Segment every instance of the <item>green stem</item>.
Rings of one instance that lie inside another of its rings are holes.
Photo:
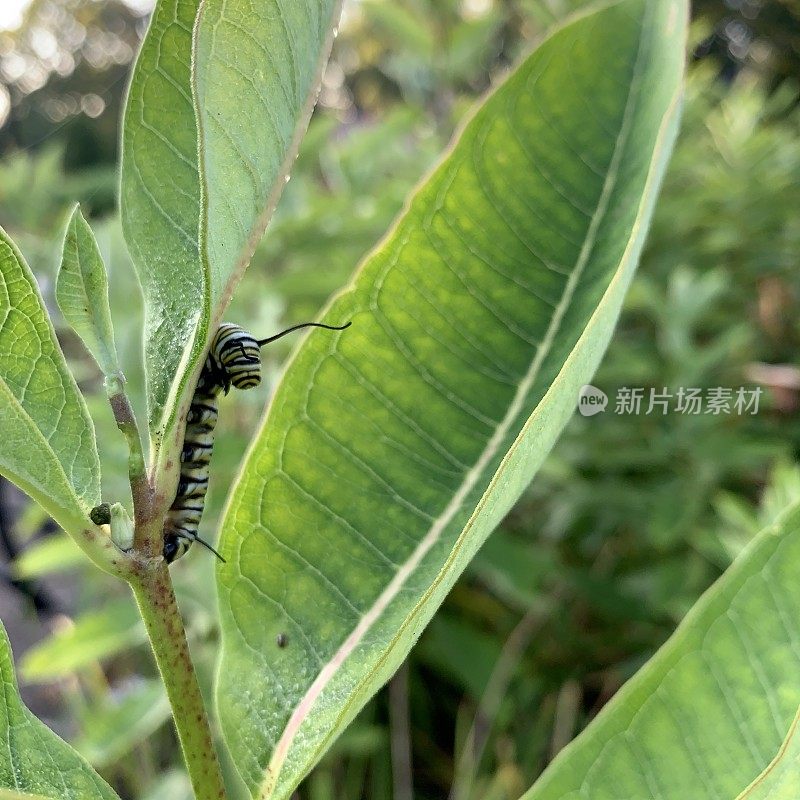
[[[224,800],[226,795],[219,763],[213,743],[209,724],[190,654],[179,609],[175,597],[166,563],[159,559],[137,574],[131,583],[169,699],[176,728],[196,800]]]
[[[106,388],[117,426],[126,438],[129,450],[128,468],[134,509],[134,538],[135,568],[127,578],[134,593],[169,700],[176,729],[196,800],[225,800],[226,792],[207,716],[190,653],[181,616],[174,593],[167,564],[161,556],[163,520],[155,506],[153,487],[148,477],[139,429],[129,400],[124,390],[124,379],[120,372],[106,378]]]
[[[107,394],[117,426],[126,438],[128,446],[128,467],[134,510],[134,518],[138,527],[150,517],[153,493],[148,477],[140,433],[133,409],[124,389],[124,377],[120,374],[106,376],[105,383]]]

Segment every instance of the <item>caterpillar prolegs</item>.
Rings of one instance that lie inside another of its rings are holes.
[[[198,528],[203,511],[208,484],[210,462],[218,413],[217,399],[221,391],[226,395],[230,388],[251,389],[261,382],[261,363],[260,348],[294,331],[308,327],[342,330],[350,326],[349,322],[342,326],[332,326],[319,323],[307,323],[296,325],[265,339],[258,340],[239,326],[224,322],[214,335],[208,356],[201,372],[188,413],[181,455],[181,468],[177,492],[164,526],[163,555],[166,562],[171,563],[185,554],[193,542],[197,541],[221,558],[214,548],[198,536]]]

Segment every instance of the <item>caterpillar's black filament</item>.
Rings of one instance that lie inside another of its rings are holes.
[[[198,528],[204,507],[208,484],[209,468],[218,413],[217,400],[220,392],[227,394],[230,388],[251,389],[261,382],[260,347],[296,330],[307,327],[319,327],[331,330],[344,330],[350,323],[338,327],[315,323],[304,323],[262,340],[257,340],[239,326],[224,322],[216,332],[197,384],[187,417],[184,441],[181,454],[181,468],[177,493],[164,525],[163,556],[168,564],[183,556],[194,541],[198,541],[221,559],[220,555],[207,543],[198,537]]]

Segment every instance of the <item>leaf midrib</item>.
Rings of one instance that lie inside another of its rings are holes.
[[[395,574],[386,588],[362,617],[349,636],[323,668],[295,708],[273,752],[259,796],[263,800],[271,796],[292,742],[325,687],[365,635],[393,600],[450,523],[495,456],[520,413],[548,355],[597,241],[597,235],[607,212],[611,196],[615,187],[632,120],[642,76],[641,64],[647,17],[646,12],[642,18],[637,52],[619,130],[595,211],[589,223],[579,255],[567,281],[561,299],[554,309],[550,323],[529,370],[523,377],[504,417],[498,425],[476,463],[465,475],[461,485],[407,560]],[[315,752],[320,752],[325,748],[326,736]]]

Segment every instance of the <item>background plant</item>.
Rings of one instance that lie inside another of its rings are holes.
[[[411,740],[419,796],[442,797],[481,701],[478,734],[489,738],[478,764],[473,796],[518,796],[545,762],[671,630],[676,621],[758,527],[757,504],[771,471],[776,475],[766,503],[797,491],[790,462],[796,454],[795,390],[789,385],[772,389],[769,411],[754,420],[634,419],[576,419],[531,490],[453,592],[392,689],[375,700],[301,791],[316,796],[392,796],[391,749]],[[699,72],[695,75],[684,130],[659,206],[649,247],[618,334],[596,383],[604,388],[637,381],[657,387],[692,379],[704,386],[737,383],[753,363],[790,364],[796,349],[796,289],[790,269],[797,228],[791,213],[796,171],[796,118],[791,87],[771,96],[748,68],[730,88]],[[384,230],[418,173],[438,152],[464,105],[459,99],[482,89],[498,50],[502,59],[518,51],[520,29],[533,36],[549,15],[545,9],[494,8],[476,21],[465,12],[438,10],[387,22],[387,8],[379,5],[341,35],[318,113],[270,235],[256,256],[272,273],[269,281],[253,269],[241,291],[232,318],[251,321],[254,329],[313,313],[330,290],[342,282],[357,257]],[[76,633],[54,645],[68,656],[59,674],[79,675],[83,691],[73,723],[76,737],[92,731],[131,729],[137,735],[92,758],[134,795],[158,773],[172,734],[163,729],[164,748],[136,742],[160,720],[145,686],[124,679],[147,671],[148,658],[142,650],[119,653],[142,639],[130,614],[88,620],[90,641],[108,643],[85,664],[75,663]],[[224,487],[251,432],[263,398],[240,397],[226,415],[215,465],[217,486]],[[210,567],[197,559],[180,570],[195,648],[213,662],[215,646],[214,621],[193,573]],[[445,41],[475,42],[459,73],[447,65],[405,56],[412,44],[440,63],[442,49],[424,41],[428,29],[442,30]],[[126,265],[113,222],[100,237],[124,302]],[[505,643],[511,686],[487,707],[484,690]],[[44,266],[54,249],[32,214],[27,223],[32,252]],[[0,221],[24,235],[26,224],[9,225],[29,200],[25,182]],[[111,588],[95,575],[84,584],[86,608]],[[139,323],[131,316],[130,331],[117,329],[121,349],[135,346]],[[42,568],[46,552],[39,547],[21,565],[27,576]],[[57,185],[41,194],[58,198],[61,182],[52,160],[40,169]],[[21,174],[45,160],[18,156],[7,168]],[[764,165],[771,165],[788,202],[776,202]],[[119,749],[133,746],[147,768],[133,771]],[[108,675],[127,703],[110,705],[104,687]],[[139,720],[134,727],[107,720],[122,708]],[[518,707],[539,708],[539,715],[522,719],[512,711]],[[409,700],[413,728],[403,729],[403,706]],[[34,509],[16,527],[39,527]],[[687,312],[688,298],[704,298],[692,315]],[[101,674],[93,659],[113,656]],[[689,191],[698,198],[698,209],[684,202]],[[466,649],[477,655],[467,663],[457,655]],[[38,664],[58,664],[43,653]]]

